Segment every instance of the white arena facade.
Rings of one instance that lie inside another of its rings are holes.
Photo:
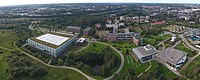
[[[56,57],[62,53],[77,39],[78,35],[77,33],[75,36],[72,36],[55,33],[49,33],[42,35],[38,37],[31,38],[27,40],[29,46],[33,47],[42,51],[55,57]]]

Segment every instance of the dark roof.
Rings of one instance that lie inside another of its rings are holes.
[[[93,28],[91,27],[87,27],[87,28],[83,30],[85,31],[89,31]]]

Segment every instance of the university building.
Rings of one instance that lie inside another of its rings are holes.
[[[46,53],[55,57],[56,57],[65,51],[72,43],[73,42],[75,41],[78,36],[78,34],[77,34],[74,36],[55,33],[48,33],[43,35],[42,35],[38,37],[29,38],[27,41],[28,41],[28,45],[32,47],[42,51]]]

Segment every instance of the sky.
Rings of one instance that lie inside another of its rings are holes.
[[[6,6],[15,5],[19,5],[34,4],[43,4],[58,3],[113,3],[111,2],[118,3],[195,3],[200,4],[200,0],[0,0],[0,6]]]

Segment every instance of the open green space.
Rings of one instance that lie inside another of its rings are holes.
[[[6,31],[0,31],[0,46],[3,47],[10,49],[16,49],[16,48],[13,43],[18,39],[17,36],[13,30],[8,30]]]
[[[187,46],[182,42],[178,44],[175,48],[177,49],[185,52],[188,53],[187,56],[192,57],[196,55],[197,54],[196,51],[193,50],[188,48],[189,47],[185,47]]]
[[[3,51],[4,52],[0,54],[0,80],[6,80],[8,76],[6,72],[7,69],[9,69],[9,66],[7,61],[5,57],[9,55],[11,53],[9,51],[5,50],[4,50],[0,48],[2,52]]]
[[[127,48],[130,52],[130,50],[133,50],[131,49],[136,47],[136,45],[131,41],[118,41],[116,42],[105,42],[109,44],[110,44],[114,47],[120,51],[125,51]]]
[[[83,71],[83,72],[88,74],[90,76],[94,77],[96,79],[100,80],[105,78],[109,76],[115,72],[118,68],[120,63],[119,60],[120,62],[120,55],[111,48],[109,46],[99,43],[95,42],[91,42],[89,46],[83,50],[74,54],[76,58],[75,59],[75,64],[79,64],[75,66],[76,65],[70,65],[77,68],[78,68]],[[95,72],[88,71],[89,68],[89,70],[93,69],[97,69],[93,71]],[[113,64],[113,62],[111,61],[118,62]],[[105,67],[107,68],[105,72]],[[114,56],[116,56],[115,60],[114,57]],[[80,59],[82,60],[80,62],[79,58]],[[81,56],[83,58],[80,58]],[[94,59],[95,62],[93,62]],[[67,62],[68,64],[70,63],[68,62]],[[99,75],[94,75],[97,74]],[[69,59],[68,61],[70,61]],[[88,57],[85,57],[86,56]],[[100,57],[97,57],[98,56]],[[92,59],[92,62],[91,60]],[[81,65],[83,66],[80,66]],[[116,66],[113,66],[114,65]],[[102,74],[99,74],[100,73]]]
[[[130,69],[134,69],[135,70],[135,74],[138,75],[144,71],[146,70],[144,69],[147,69],[149,65],[148,63],[143,63],[143,64],[134,60],[132,56],[129,54],[128,54],[124,56],[125,60],[125,63],[123,68],[121,72],[119,73],[124,73],[128,70]]]
[[[188,68],[186,68],[182,70],[181,69],[181,74],[186,76],[188,78],[192,80],[198,80],[200,77],[199,73],[200,69],[199,65],[200,67],[200,56],[199,56],[193,60],[187,67]]]
[[[125,41],[121,41],[119,42],[106,42],[106,43],[110,44],[114,47],[118,49],[119,51],[123,52],[124,57],[125,61],[124,66],[121,72],[119,73],[126,73],[126,71],[130,69],[134,69],[136,74],[137,75],[141,73],[147,68],[148,68],[149,64],[147,63],[142,64],[142,63],[139,62],[134,60],[131,54],[126,54],[126,53],[128,49],[128,53],[132,53],[132,49],[136,47],[136,46],[133,42]]]
[[[160,42],[164,40],[172,38],[171,37],[171,35],[169,34],[165,35],[159,36],[149,36],[144,38],[143,40],[144,44],[147,44],[156,45]]]
[[[153,72],[157,70],[155,69],[158,69],[159,66],[161,69],[161,73],[165,78],[170,79],[174,79],[178,77],[178,76],[171,71],[163,65],[159,63],[156,61],[151,61],[151,68],[145,73],[149,74],[147,73],[153,73]]]

